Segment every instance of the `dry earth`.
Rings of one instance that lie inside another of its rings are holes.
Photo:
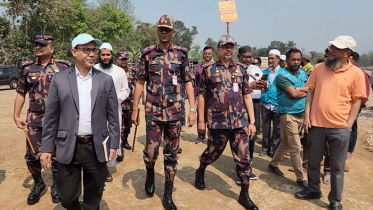
[[[203,192],[198,190],[193,187],[195,170],[199,164],[198,158],[205,148],[206,144],[195,145],[196,133],[196,127],[186,129],[181,136],[181,145],[183,152],[179,157],[179,162],[173,194],[175,202],[179,209],[229,209],[236,210],[243,209],[236,201],[240,188],[235,183],[235,166],[228,147],[219,160],[207,168],[205,179],[207,187]],[[42,172],[44,179],[49,187],[46,193],[36,205],[28,206],[25,202],[33,182],[23,158],[26,144],[23,131],[16,128],[12,117],[15,92],[5,86],[0,89],[0,145],[0,210],[7,210],[19,209],[48,210],[52,209],[56,210],[63,209],[60,204],[53,204],[50,197],[51,171]],[[144,185],[146,172],[142,157],[142,151],[145,141],[144,115],[142,111],[142,122],[138,130],[138,138],[134,152],[126,151],[124,162],[117,164],[113,182],[106,185],[101,206],[102,210],[133,209],[163,209],[161,202],[164,187],[163,162],[161,157],[156,165],[156,195],[152,198],[147,198],[144,189]],[[285,178],[279,178],[267,171],[267,168],[270,158],[257,156],[261,148],[257,143],[254,155],[253,171],[260,179],[251,182],[250,191],[251,197],[261,210],[282,209],[306,210],[311,209],[327,209],[328,202],[327,197],[330,187],[322,184],[323,197],[319,200],[309,201],[298,201],[292,195],[300,189],[294,184],[295,175],[287,170],[290,165],[289,157],[285,157],[283,163],[280,167],[285,174]],[[373,209],[373,172],[372,133],[373,102],[369,102],[368,108],[362,112],[359,122],[359,136],[356,150],[352,159],[348,160],[350,172],[346,173],[343,198],[344,209]],[[25,106],[21,117],[25,117]],[[132,134],[130,140],[132,143]]]

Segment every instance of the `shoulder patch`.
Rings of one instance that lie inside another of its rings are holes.
[[[70,61],[66,60],[55,60],[55,62],[61,63],[67,65],[69,68],[71,65]]]
[[[33,61],[23,61],[21,64],[21,69],[25,68],[25,67],[35,63],[35,61],[31,60]]]
[[[142,55],[144,55],[148,53],[157,47],[155,46],[157,45],[153,45],[151,46],[150,46],[141,50]]]
[[[248,68],[246,65],[239,62],[236,62],[236,66],[237,65],[241,66],[246,69]]]
[[[184,52],[187,53],[188,53],[188,49],[186,48],[185,48],[178,46],[173,46],[173,48]]]

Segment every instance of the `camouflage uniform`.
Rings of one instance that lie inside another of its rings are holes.
[[[26,153],[25,158],[27,162],[27,166],[33,177],[38,176],[41,172],[41,165],[39,160],[40,156],[40,144],[42,135],[44,115],[47,101],[49,86],[54,74],[69,68],[68,62],[64,61],[56,61],[52,57],[46,67],[43,67],[40,60],[23,62],[21,66],[22,67],[22,71],[16,91],[21,94],[25,94],[29,93],[29,107],[27,111],[27,117],[26,122],[28,123],[27,128],[29,137],[32,145],[35,151],[34,155],[27,141],[26,142]],[[52,167],[53,175],[55,176],[57,169],[55,158],[52,158]]]
[[[144,151],[144,159],[147,169],[153,168],[159,152],[159,147],[161,142],[162,132],[164,135],[164,147],[163,151],[164,157],[164,168],[166,181],[173,181],[177,168],[177,151],[179,147],[178,139],[181,125],[180,124],[182,107],[181,82],[186,83],[194,79],[193,73],[189,68],[189,63],[187,55],[187,49],[176,46],[171,44],[165,54],[160,45],[155,45],[141,50],[142,55],[141,62],[145,65],[141,65],[138,72],[138,79],[143,79],[147,82],[145,110],[147,139]],[[177,85],[173,84],[173,78],[177,79]]]
[[[243,183],[248,183],[250,176],[250,167],[251,169],[249,154],[248,116],[244,104],[243,96],[252,92],[251,88],[248,81],[248,76],[246,72],[246,67],[242,64],[231,61],[227,69],[219,58],[215,63],[206,65],[204,70],[201,76],[201,80],[199,86],[199,94],[204,94],[206,98],[207,116],[208,127],[210,131],[211,138],[208,139],[208,145],[206,149],[203,153],[200,160],[201,164],[204,168],[218,159],[224,150],[229,139],[234,160],[238,171]],[[234,92],[234,83],[237,83],[238,88]]]

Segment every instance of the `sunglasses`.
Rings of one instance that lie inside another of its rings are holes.
[[[159,29],[158,27],[158,31],[162,33],[165,33],[163,32],[168,33],[169,33],[173,30],[172,29],[164,27],[160,27]]]
[[[92,52],[94,55],[97,55],[99,50],[95,48],[75,48],[76,50],[80,50],[84,53],[88,55]]]

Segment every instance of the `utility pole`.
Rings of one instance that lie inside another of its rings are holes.
[[[229,22],[225,23],[227,24],[227,33],[229,36]],[[229,0],[225,0],[227,1]]]

